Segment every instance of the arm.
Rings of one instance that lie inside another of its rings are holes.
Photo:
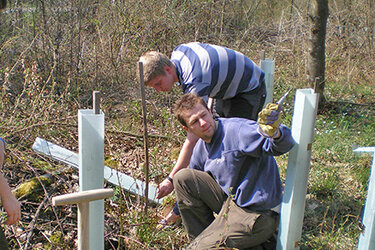
[[[193,134],[188,132],[187,138],[186,139],[183,145],[181,150],[176,164],[169,175],[170,178],[173,179],[173,176],[180,170],[188,167],[193,150],[195,145],[198,140],[198,137]],[[166,179],[158,185],[158,194],[156,198],[159,199],[169,194],[173,191],[173,184],[170,180]]]
[[[291,134],[291,130],[287,127],[285,125],[281,125],[278,129],[277,135],[273,138],[267,138],[266,142],[263,146],[263,150],[267,151],[265,152],[270,152],[275,156],[281,155],[291,150],[295,144],[295,142]]]
[[[14,224],[18,222],[21,216],[20,205],[18,201],[12,193],[10,188],[6,180],[3,176],[4,175],[0,174],[0,194],[2,205],[4,208],[6,212],[8,217],[6,222],[4,223],[7,224]],[[4,159],[5,144],[1,139],[0,141],[0,166],[2,166]]]

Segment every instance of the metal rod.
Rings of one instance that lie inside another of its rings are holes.
[[[261,62],[263,60],[265,60],[265,50],[261,50],[263,51],[260,51],[260,58]]]
[[[273,100],[273,93],[274,89],[273,84],[274,75],[275,63],[273,59],[264,59],[260,61],[260,66],[262,70],[263,70],[265,75],[264,80],[266,88],[267,94],[264,105],[264,108],[269,102],[270,104]]]
[[[138,65],[139,69],[139,76],[141,88],[142,106],[143,115],[144,133],[144,141],[145,161],[145,180],[146,184],[145,195],[145,213],[147,213],[148,203],[148,198],[147,200],[148,195],[149,183],[149,169],[148,148],[148,143],[147,122],[146,113],[145,93],[145,87],[143,75],[143,63],[139,61]]]
[[[100,112],[100,91],[93,91],[93,106],[94,114],[99,114]]]

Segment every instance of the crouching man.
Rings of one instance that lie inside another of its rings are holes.
[[[185,130],[194,134],[200,138],[195,147],[191,159],[189,169],[182,169],[172,178],[184,226],[192,242],[186,249],[206,249],[222,247],[227,247],[243,249],[250,248],[258,249],[265,242],[271,238],[276,229],[278,217],[271,209],[279,205],[281,201],[282,187],[277,165],[274,157],[288,152],[294,145],[290,130],[285,125],[280,125],[281,119],[280,113],[276,104],[270,105],[260,112],[258,122],[241,118],[221,118],[214,120],[204,101],[195,94],[189,93],[184,95],[175,103],[174,110],[175,114]]]

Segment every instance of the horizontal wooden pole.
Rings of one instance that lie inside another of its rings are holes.
[[[96,189],[84,191],[68,194],[62,195],[55,197],[52,198],[52,202],[53,206],[64,205],[81,203],[104,199],[112,196],[114,192],[113,189],[107,188],[109,189]]]

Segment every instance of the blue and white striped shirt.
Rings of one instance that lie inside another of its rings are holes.
[[[171,61],[175,64],[180,82],[184,93],[193,92],[203,97],[207,96],[218,99],[231,99],[239,93],[248,92],[258,87],[260,83],[264,80],[264,72],[250,59],[241,53],[221,46],[192,42],[193,43],[182,44],[175,48],[171,56]]]

